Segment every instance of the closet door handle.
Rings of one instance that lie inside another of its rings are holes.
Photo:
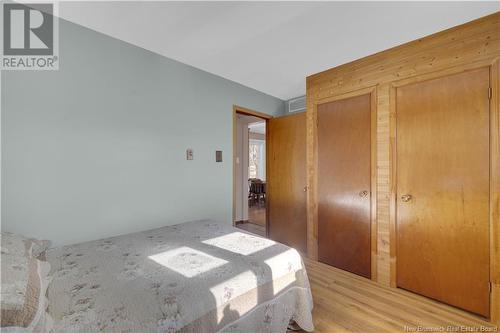
[[[366,190],[359,192],[359,196],[361,197],[365,197],[367,196],[369,192]]]
[[[411,201],[412,197],[412,195],[408,194],[403,195],[401,196],[401,200],[404,202],[407,202]]]

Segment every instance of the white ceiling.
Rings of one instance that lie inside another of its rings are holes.
[[[305,77],[315,73],[483,16],[500,10],[500,2],[282,2],[107,2],[60,2],[59,14],[63,18],[133,44],[253,88],[285,100],[305,94]]]

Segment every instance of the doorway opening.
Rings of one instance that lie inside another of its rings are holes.
[[[233,223],[237,227],[262,236],[267,236],[267,184],[266,180],[267,166],[267,120],[271,118],[270,116],[239,107],[234,107],[234,124],[233,133],[234,137],[233,164]]]

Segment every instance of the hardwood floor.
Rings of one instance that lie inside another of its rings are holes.
[[[313,319],[315,326],[315,332],[358,332],[362,333],[399,332],[499,332],[490,323],[478,317],[468,313],[400,289],[389,288],[377,284],[369,280],[324,264],[304,259],[311,285],[314,301]]]
[[[236,227],[250,232],[258,235],[264,237],[266,237],[266,233],[265,226],[264,227],[259,225],[247,222],[243,222],[245,223],[240,223],[236,224]]]
[[[256,234],[261,236],[266,237],[266,206],[265,202],[261,201],[257,202],[249,202],[248,215],[248,222],[240,222],[236,224],[236,227]]]
[[[259,202],[251,205],[249,202],[248,215],[249,223],[251,223],[264,227],[266,226],[266,206],[265,202]]]

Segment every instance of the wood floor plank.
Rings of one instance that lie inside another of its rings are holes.
[[[238,228],[258,235],[264,237],[266,237],[266,233],[265,226],[264,227],[253,223],[247,222],[243,222],[245,223],[240,223],[236,224],[236,228]]]
[[[469,332],[487,332],[489,327],[495,333],[494,326],[485,319],[461,310],[415,294],[402,290],[383,286],[366,279],[321,263],[304,259],[310,281],[314,302],[313,318],[315,325],[315,332],[358,332],[362,333],[399,332],[418,332],[418,330],[443,328],[443,332],[455,330],[461,333],[465,328]]]

